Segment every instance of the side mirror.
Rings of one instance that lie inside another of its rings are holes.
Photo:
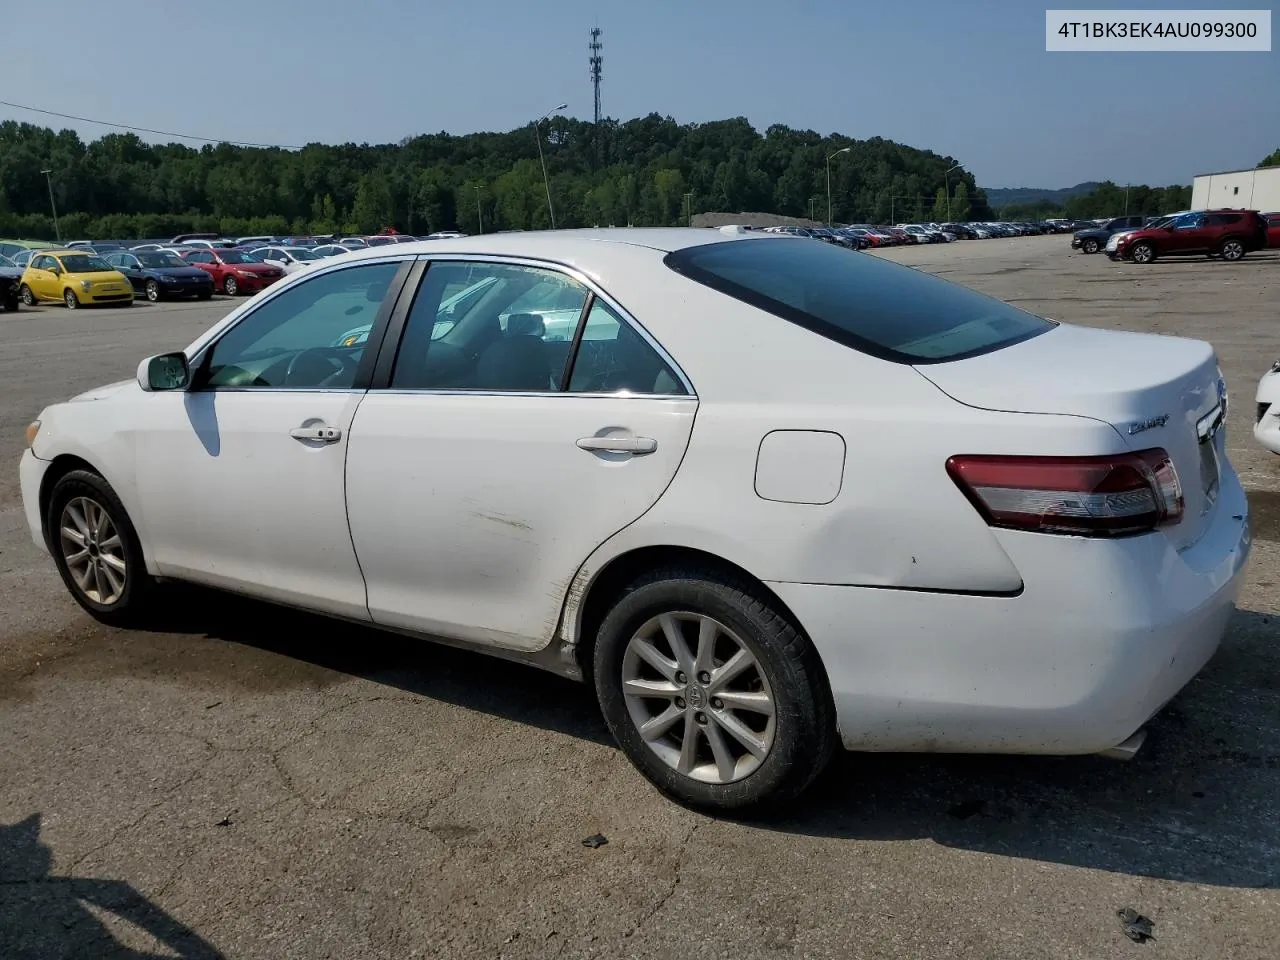
[[[146,392],[184,390],[190,385],[190,368],[185,354],[178,352],[149,357],[140,363],[136,375],[139,386]]]

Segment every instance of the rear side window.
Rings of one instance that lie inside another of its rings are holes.
[[[748,239],[689,247],[668,254],[664,261],[673,270],[713,289],[854,349],[895,362],[910,364],[944,362],[987,353],[1048,331],[1055,323],[926,273],[870,255],[857,254],[826,243],[778,239]]]

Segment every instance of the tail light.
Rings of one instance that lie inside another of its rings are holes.
[[[1131,535],[1179,522],[1183,511],[1182,489],[1176,470],[1165,449],[1153,449],[1140,452],[1094,457],[1047,457],[956,455],[945,463],[949,474],[991,526],[1037,532],[1101,537]]]

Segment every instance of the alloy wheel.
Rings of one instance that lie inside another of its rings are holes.
[[[63,559],[74,583],[89,601],[108,607],[119,601],[123,594],[128,580],[128,562],[120,533],[108,512],[100,503],[88,497],[75,497],[64,506],[59,521],[59,543]]]
[[[236,279],[231,276],[227,276],[224,282],[224,287],[225,293],[229,296],[236,296],[238,292],[238,285]]]
[[[628,714],[648,748],[669,767],[683,775],[705,783],[726,784],[744,779],[760,767],[773,747],[776,731],[775,701],[767,677],[748,645],[724,624],[704,614],[671,611],[648,620],[628,641],[622,661],[622,688]]]
[[[1221,252],[1222,259],[1230,261],[1234,261],[1242,258],[1244,254],[1244,249],[1242,243],[1238,240],[1228,240],[1222,245]]]
[[[1133,249],[1132,256],[1134,261],[1140,263],[1149,263],[1153,259],[1154,253],[1153,249],[1148,244],[1139,244]]]
[[[145,286],[145,295],[149,302],[157,302],[160,298],[160,291],[158,283],[154,280],[148,280]]]
[[[64,300],[65,306],[69,309],[78,309],[79,303],[78,299],[73,290],[67,289],[64,293]]]

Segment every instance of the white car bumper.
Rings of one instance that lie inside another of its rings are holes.
[[[1250,545],[1247,500],[1234,471],[1225,471],[1214,521],[1199,541],[1179,553],[1162,533],[1111,541],[1007,531],[995,531],[1025,580],[1019,596],[998,597],[793,583],[769,583],[806,629],[823,660],[833,692],[842,742],[848,749],[869,751],[1076,754],[1101,752],[1125,741],[1195,676],[1217,649],[1231,613]]]
[[[47,552],[48,548],[43,535],[43,527],[39,503],[39,493],[42,480],[50,462],[36,458],[28,448],[22,454],[19,471],[20,487],[25,516],[34,542],[42,550]]]
[[[1270,372],[1262,377],[1256,393],[1257,413],[1253,432],[1256,440],[1264,447],[1274,453],[1280,454],[1280,372]]]

